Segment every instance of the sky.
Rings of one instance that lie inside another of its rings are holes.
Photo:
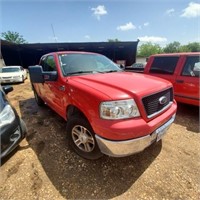
[[[29,43],[43,43],[66,42],[105,42],[109,39],[117,39],[121,41],[135,41],[140,40],[139,45],[148,42],[162,46],[178,40],[183,45],[192,42],[200,42],[200,0],[102,0],[91,0],[93,1],[80,0],[0,0],[0,33],[8,31],[18,32]]]

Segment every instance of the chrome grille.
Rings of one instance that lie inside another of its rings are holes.
[[[2,77],[2,79],[11,79],[13,77]]]
[[[171,88],[164,91],[148,96],[143,98],[142,101],[148,118],[150,118],[156,115],[161,112],[168,107],[172,103],[173,99],[173,92],[172,88]],[[163,97],[167,100],[166,101],[162,101]]]

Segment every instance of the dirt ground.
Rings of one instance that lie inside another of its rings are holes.
[[[14,84],[14,91],[8,94],[8,97],[17,110],[19,114],[24,120],[28,128],[27,138],[22,141],[19,148],[4,162],[0,169],[0,200],[14,199],[19,200],[46,199],[50,200],[73,199],[156,199],[173,199],[177,200],[182,199],[187,200],[192,199],[196,200],[200,198],[200,160],[199,108],[182,104],[178,104],[178,110],[175,122],[168,131],[162,142],[152,145],[143,152],[135,155],[123,158],[113,158],[105,156],[96,161],[90,161],[83,159],[70,150],[67,143],[65,135],[66,122],[50,109],[45,106],[41,108],[37,106],[31,88],[29,80],[26,80],[24,84]]]

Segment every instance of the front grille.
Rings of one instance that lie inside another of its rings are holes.
[[[11,79],[13,77],[2,77],[2,79]]]
[[[150,118],[161,112],[170,105],[170,104],[173,100],[173,92],[172,88],[171,88],[164,91],[148,96],[143,98],[142,100],[145,110],[147,114],[147,117]],[[166,101],[161,101],[162,96],[163,97],[166,97]]]

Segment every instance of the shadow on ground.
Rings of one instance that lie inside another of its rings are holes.
[[[174,123],[177,124],[182,125],[180,126],[186,127],[187,130],[190,131],[197,133],[200,133],[199,120],[199,107],[185,104],[178,103],[177,113],[176,118]]]
[[[122,194],[128,190],[133,184],[137,180],[160,153],[162,146],[161,142],[155,144],[148,148],[143,152],[132,156],[121,158],[112,158],[105,156],[100,159],[95,161],[91,161],[83,159],[70,150],[66,140],[66,131],[65,133],[66,122],[50,109],[45,106],[39,109],[34,99],[27,99],[29,100],[20,101],[20,110],[23,118],[28,128],[28,134],[27,139],[29,146],[33,149],[52,183],[63,197],[69,199],[107,199],[115,197]]]

